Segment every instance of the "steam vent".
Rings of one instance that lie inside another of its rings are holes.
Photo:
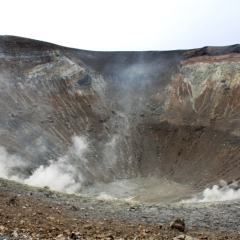
[[[199,49],[179,51],[113,52],[95,52],[67,48],[43,42],[10,36],[0,36],[0,151],[2,170],[1,176],[31,184],[42,185],[58,190],[65,190],[95,196],[105,195],[120,198],[131,198],[138,201],[178,201],[202,192],[206,188],[218,183],[223,179],[229,184],[234,180],[239,181],[240,175],[240,45],[224,47],[206,47]],[[53,178],[48,183],[44,182],[48,177],[47,172],[51,172]]]

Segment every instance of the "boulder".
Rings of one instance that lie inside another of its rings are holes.
[[[176,229],[182,232],[184,232],[185,228],[185,226],[184,219],[180,218],[176,218],[175,220],[170,223],[170,227],[173,229]]]

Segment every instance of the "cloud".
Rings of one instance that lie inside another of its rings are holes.
[[[73,0],[68,5],[64,2],[54,0],[50,1],[42,0],[38,7],[38,11],[35,11],[35,5],[29,0],[16,1],[2,1],[0,20],[3,22],[8,19],[7,23],[1,26],[0,35],[16,35],[46,41],[65,46],[83,49],[115,51],[118,50],[162,50],[187,49],[201,47],[209,45],[226,45],[239,43],[240,32],[235,30],[239,28],[239,22],[238,20],[240,4],[238,0],[227,1],[221,0],[203,0],[199,1],[185,0],[180,1],[176,0],[160,1],[156,0],[144,1],[135,0],[129,1],[125,0],[119,1],[104,0],[100,1],[96,0],[80,1]],[[11,18],[9,18],[9,12],[11,12]],[[59,7],[56,12],[56,5]],[[44,18],[41,16],[44,11]]]

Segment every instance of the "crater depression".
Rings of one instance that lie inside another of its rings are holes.
[[[224,47],[207,47],[199,49],[159,52],[155,51],[137,52],[97,52],[72,49],[34,40],[1,35],[0,40],[0,165],[1,177],[15,180],[32,185],[47,186],[54,190],[85,194],[89,196],[131,199],[138,201],[168,202],[186,199],[223,180],[229,185],[234,179],[237,187],[240,176],[240,45]]]

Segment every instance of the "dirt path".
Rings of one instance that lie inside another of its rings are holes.
[[[240,202],[189,204],[141,204],[115,200],[111,201],[93,199],[93,198],[65,194],[51,191],[48,189],[31,187],[14,182],[0,179],[0,239],[123,239],[170,239],[181,234],[177,231],[169,228],[169,223],[176,217],[181,217],[185,219],[186,229],[185,231],[187,235],[198,237],[200,239],[240,239],[238,233],[240,229],[239,223],[240,215],[239,211],[240,207]]]

